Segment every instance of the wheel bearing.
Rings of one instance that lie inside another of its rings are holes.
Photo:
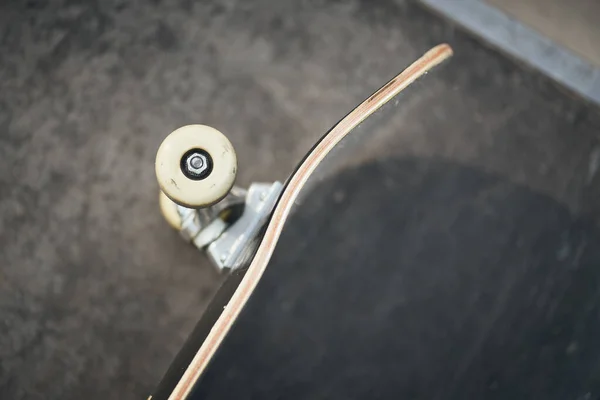
[[[201,180],[207,178],[212,171],[213,165],[212,159],[208,153],[201,149],[191,149],[182,156],[180,166],[182,171],[187,178],[194,180]]]

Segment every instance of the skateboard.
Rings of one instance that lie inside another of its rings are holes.
[[[226,136],[214,128],[203,125],[188,125],[176,130],[166,137],[157,152],[155,167],[160,190],[159,199],[161,211],[167,222],[180,233],[183,238],[205,253],[218,270],[229,273],[227,278],[152,395],[147,399],[158,400],[175,400],[192,399],[201,377],[254,290],[266,269],[285,224],[302,189],[326,156],[355,128],[420,77],[452,55],[452,50],[448,44],[441,44],[430,50],[370,96],[343,118],[315,144],[285,182],[253,183],[246,190],[234,185],[237,169],[237,161],[234,148]]]

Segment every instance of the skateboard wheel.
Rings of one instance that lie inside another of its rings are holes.
[[[170,199],[160,190],[159,199],[159,203],[161,212],[164,218],[169,224],[172,227],[177,230],[181,230],[181,218],[177,209],[177,204]]]
[[[211,127],[203,125],[188,125],[174,131],[166,137],[158,149],[155,165],[157,179],[162,192],[170,199],[180,205],[190,208],[204,208],[216,203],[226,196],[234,184],[237,170],[237,160],[235,152],[231,143],[222,133]]]

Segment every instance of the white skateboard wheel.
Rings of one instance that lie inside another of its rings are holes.
[[[234,184],[237,170],[237,160],[235,152],[231,143],[222,133],[211,127],[203,125],[188,125],[174,131],[163,141],[158,150],[155,165],[157,180],[162,191],[170,199],[180,205],[190,208],[204,208],[216,203],[226,196]]]
[[[177,209],[177,204],[170,199],[160,190],[159,199],[159,203],[161,212],[164,218],[169,224],[172,227],[177,230],[181,230],[181,218]]]

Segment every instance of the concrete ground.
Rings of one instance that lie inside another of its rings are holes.
[[[403,100],[398,112],[378,126],[378,134],[365,142],[359,161],[411,158],[441,160],[496,176],[556,203],[567,217],[558,226],[566,233],[579,218],[595,227],[600,219],[598,166],[600,113],[537,74],[513,63],[412,3],[401,1],[298,2],[188,1],[31,1],[0,4],[0,391],[1,399],[141,399],[151,392],[222,279],[205,260],[166,226],[159,213],[152,159],[165,134],[182,125],[197,122],[215,126],[227,134],[237,150],[240,168],[238,184],[283,179],[319,136],[372,91],[432,45],[446,40],[455,47],[456,57]],[[402,196],[402,187],[391,186],[389,196]],[[366,220],[386,220],[383,215],[369,215]],[[455,198],[470,191],[449,190]],[[423,230],[435,224],[428,220],[419,225]],[[594,294],[582,302],[593,305]],[[342,253],[358,245],[351,241]],[[312,253],[329,251],[325,245]],[[535,248],[535,238],[525,243]]]
[[[576,54],[600,67],[600,49],[597,44],[600,39],[600,27],[597,22],[597,16],[600,12],[600,3],[593,0],[574,0],[567,2],[559,0],[530,0],[526,1],[514,0],[486,0],[486,1],[541,33],[555,42],[567,48]]]

